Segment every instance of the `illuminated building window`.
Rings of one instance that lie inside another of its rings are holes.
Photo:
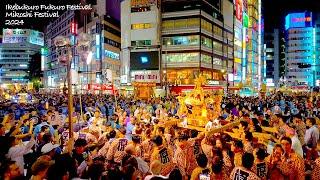
[[[213,60],[213,65],[222,65],[222,60],[218,58],[214,57]]]
[[[202,28],[210,32],[212,32],[212,24],[209,22],[203,19],[201,19],[201,28]]]
[[[138,41],[131,41],[131,46],[151,46],[151,40],[140,40]]]
[[[172,53],[174,54],[169,54],[165,55],[164,53],[164,60],[165,58],[168,63],[179,63],[186,62],[184,63],[195,62],[199,62],[199,53]]]
[[[201,44],[207,47],[212,49],[212,40],[209,38],[205,37],[201,37]]]
[[[130,28],[135,29],[148,29],[152,27],[153,26],[149,23],[140,23],[138,24],[132,24],[132,27]]]
[[[188,19],[184,19],[172,20],[167,20],[163,21],[162,26],[164,30],[174,29],[191,28],[200,27],[200,22],[199,18],[192,18]]]
[[[214,34],[220,36],[222,36],[223,33],[221,28],[215,25],[213,27]]]
[[[204,54],[201,54],[201,62],[211,64],[212,60],[212,57]]]
[[[164,37],[163,40],[163,45],[176,46],[187,45],[185,46],[190,45],[199,45],[199,35],[193,35],[189,36],[180,36],[168,37]]]
[[[213,49],[217,51],[222,52],[222,43],[215,41],[213,41]]]

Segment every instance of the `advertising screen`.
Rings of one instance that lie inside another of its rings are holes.
[[[285,27],[287,31],[290,28],[310,27],[314,26],[313,25],[312,12],[305,12],[303,13],[296,13],[288,14],[285,19]]]
[[[151,51],[149,52],[131,52],[130,56],[131,58],[130,62],[130,66],[131,70],[158,70],[159,68],[159,52],[157,51]]]

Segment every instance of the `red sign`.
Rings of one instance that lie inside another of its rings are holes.
[[[312,18],[311,20],[311,17],[303,17],[299,18],[293,18],[292,21],[295,22],[311,22]]]
[[[236,18],[240,21],[242,21],[242,17],[243,7],[242,0],[236,0]]]
[[[100,84],[88,84],[88,90],[100,90],[107,91],[105,90],[113,91],[114,89],[112,85]]]
[[[71,22],[71,27],[69,28],[71,28],[70,32],[75,35],[77,35],[77,29],[78,27],[77,23],[73,22]]]

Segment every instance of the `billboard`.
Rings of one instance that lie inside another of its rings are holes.
[[[131,52],[130,55],[130,69],[133,70],[158,70],[159,68],[159,52],[157,51],[150,51],[148,52]]]
[[[313,25],[313,23],[312,12],[306,12],[302,13],[294,13],[288,14],[285,18],[285,29],[287,30],[291,28],[309,27],[312,27]]]
[[[27,29],[3,29],[3,39],[2,43],[22,43],[29,42],[29,43],[41,46],[45,45],[44,44],[44,34],[41,32],[33,30]]]
[[[242,21],[242,16],[243,12],[242,14],[243,10],[243,5],[242,0],[236,0],[236,18],[240,21]]]

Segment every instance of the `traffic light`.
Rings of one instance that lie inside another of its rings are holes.
[[[70,29],[72,30],[70,30],[71,34],[76,35],[77,35],[77,32],[78,24],[74,22],[71,22],[70,26],[71,25]]]
[[[311,64],[298,63],[298,68],[310,68],[311,66]]]

